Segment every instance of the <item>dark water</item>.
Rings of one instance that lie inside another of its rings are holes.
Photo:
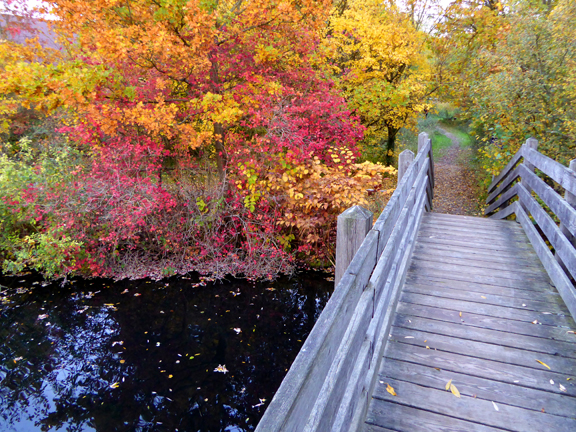
[[[0,431],[42,431],[245,431],[254,429],[330,295],[333,285],[323,272],[306,272],[290,280],[286,278],[270,283],[252,284],[244,281],[198,284],[198,280],[175,278],[159,282],[143,281],[113,283],[105,280],[78,280],[61,287],[58,283],[46,284],[38,276],[0,277],[2,304],[0,311]]]

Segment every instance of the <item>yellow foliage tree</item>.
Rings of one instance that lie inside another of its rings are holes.
[[[324,41],[325,56],[329,59],[327,63],[344,93],[351,110],[357,114],[368,129],[365,142],[369,144],[380,143],[386,136],[386,162],[390,163],[394,154],[397,134],[401,128],[414,126],[417,115],[428,108],[427,99],[436,88],[433,82],[434,76],[430,61],[430,53],[427,47],[426,35],[415,28],[414,13],[403,13],[394,2],[383,2],[376,0],[352,0],[347,6],[334,9]]]

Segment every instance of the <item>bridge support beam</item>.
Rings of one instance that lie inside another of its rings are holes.
[[[353,258],[373,224],[373,213],[363,207],[356,205],[346,210],[338,216],[337,221],[336,255],[335,272],[335,285],[336,287]]]

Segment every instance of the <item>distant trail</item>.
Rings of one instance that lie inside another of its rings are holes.
[[[475,176],[468,164],[471,150],[461,148],[459,140],[455,135],[439,126],[437,130],[452,140],[452,146],[446,149],[445,153],[435,161],[435,183],[433,205],[433,212],[460,215],[472,215],[476,216],[481,215],[475,190]]]

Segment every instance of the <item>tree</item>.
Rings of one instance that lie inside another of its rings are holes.
[[[328,63],[340,87],[343,91],[351,110],[359,116],[362,122],[367,128],[367,142],[381,142],[384,130],[386,134],[386,163],[390,164],[395,150],[396,136],[402,127],[414,125],[416,117],[428,107],[427,99],[435,89],[425,34],[415,28],[414,10],[410,13],[402,13],[394,2],[381,2],[374,0],[358,0],[347,3],[347,8],[341,12],[337,7],[331,17],[325,40]]]

